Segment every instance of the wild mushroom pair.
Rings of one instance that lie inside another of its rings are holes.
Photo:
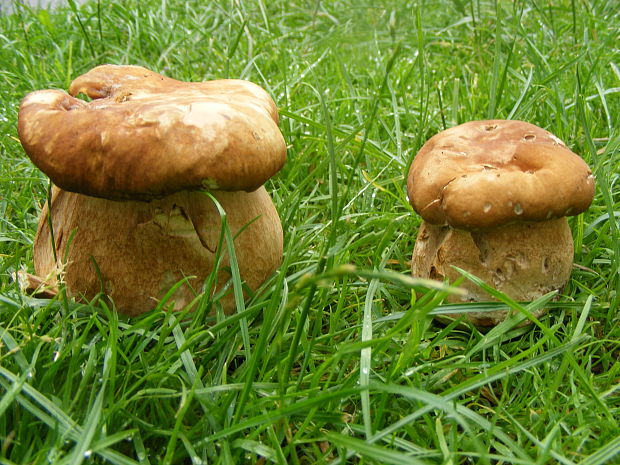
[[[226,211],[242,278],[250,289],[256,289],[281,263],[282,233],[279,217],[262,184],[284,165],[286,147],[278,126],[277,106],[263,89],[246,81],[222,80],[198,83],[179,82],[140,67],[103,65],[74,80],[68,93],[52,90],[33,92],[22,101],[19,117],[19,136],[28,155],[54,182],[50,205],[44,206],[34,244],[34,271],[52,285],[61,276],[70,295],[91,298],[101,291],[111,297],[119,311],[132,315],[148,311],[177,282],[189,278],[171,297],[176,309],[188,305],[198,294],[202,283],[214,269],[221,219],[214,202],[199,189],[208,189]],[[459,275],[452,265],[468,270],[517,300],[531,300],[564,286],[571,271],[573,252],[571,232],[564,217],[585,211],[593,198],[594,180],[588,167],[555,136],[531,124],[513,121],[470,122],[431,137],[413,161],[408,181],[409,199],[424,219],[414,250],[412,269],[415,276],[454,281]],[[501,313],[469,315],[474,324],[495,324],[505,316]],[[490,297],[473,285],[464,283],[468,300],[486,300]],[[226,258],[218,271],[218,287],[222,287],[228,279]],[[72,97],[82,92],[94,100],[87,102]],[[229,311],[235,306],[230,296],[223,306]]]

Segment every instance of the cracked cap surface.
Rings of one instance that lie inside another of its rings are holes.
[[[519,221],[542,221],[581,213],[590,206],[594,193],[594,178],[587,164],[554,135],[532,124],[519,121],[491,120],[469,122],[440,132],[427,141],[415,157],[408,175],[408,197],[414,208],[428,223],[469,230],[487,229]]]
[[[22,145],[34,164],[49,176],[54,183],[65,190],[103,198],[148,200],[183,190],[206,188],[212,189],[254,191],[282,167],[286,156],[286,146],[278,127],[277,109],[271,97],[258,85],[242,80],[218,80],[203,82],[183,82],[168,78],[138,66],[102,65],[75,79],[70,86],[69,93],[57,90],[43,90],[30,93],[21,102],[18,123],[18,133]],[[81,93],[94,100],[88,102],[74,97]]]

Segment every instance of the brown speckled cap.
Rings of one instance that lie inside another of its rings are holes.
[[[259,86],[244,80],[219,80],[191,83],[174,80],[138,66],[102,65],[75,79],[70,86],[69,94],[56,90],[37,91],[25,96],[20,107],[18,125],[19,138],[29,157],[57,185],[65,190],[103,198],[147,200],[180,191],[204,188],[212,189],[253,191],[259,187],[283,166],[286,154],[285,142],[279,130],[277,109],[271,97]],[[94,100],[88,102],[75,98],[80,92]]]
[[[582,159],[567,148],[562,141],[549,132],[529,123],[518,121],[492,120],[469,122],[446,130],[430,138],[416,156],[410,168],[408,179],[408,197],[413,207],[428,223],[439,225],[449,225],[455,228],[472,230],[492,228],[517,221],[540,221],[578,214],[586,210],[592,201],[594,193],[594,178],[590,169]]]

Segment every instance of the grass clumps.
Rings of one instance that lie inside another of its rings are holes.
[[[620,113],[616,2],[467,2],[337,1],[331,2],[129,1],[99,2],[47,11],[17,5],[14,13],[0,16],[0,394],[0,462],[13,463],[411,463],[606,464],[620,458],[620,355],[618,191]],[[24,94],[42,88],[66,88],[73,78],[100,63],[137,64],[185,81],[232,77],[252,80],[267,89],[281,108],[281,128],[288,143],[288,163],[268,184],[285,228],[285,263],[239,313],[226,318],[205,298],[184,313],[165,312],[165,305],[140,318],[122,319],[103,300],[79,304],[63,298],[41,300],[23,296],[12,276],[18,270],[29,269],[38,214],[46,196],[47,180],[26,158],[16,138],[17,107]],[[575,241],[575,265],[570,282],[556,304],[543,300],[523,305],[503,299],[520,313],[488,333],[430,320],[434,313],[463,310],[441,305],[449,288],[412,280],[408,275],[410,257],[419,221],[406,200],[404,176],[413,157],[425,140],[440,130],[472,119],[505,118],[527,120],[553,132],[589,163],[597,178],[597,193],[591,210],[570,221]],[[542,305],[553,306],[553,311],[526,329],[516,324]]]

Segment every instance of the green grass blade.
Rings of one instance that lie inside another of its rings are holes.
[[[579,462],[579,465],[599,465],[610,464],[620,456],[620,435],[606,444],[594,453],[590,455],[583,460]]]
[[[360,369],[359,382],[361,390],[360,395],[361,396],[363,421],[367,438],[372,436],[372,423],[370,397],[368,389],[370,377],[370,372],[372,368],[372,351],[371,347],[364,347],[360,353]],[[379,281],[375,279],[370,282],[364,306],[363,320],[361,338],[361,343],[366,343],[372,340],[373,336],[372,330],[373,326],[372,320],[373,306],[376,293],[379,285]]]
[[[371,444],[362,440],[336,433],[327,433],[325,438],[336,446],[350,450],[361,457],[367,459],[383,464],[402,465],[424,465],[430,463],[414,457],[413,456],[392,450],[386,448],[375,444]]]

